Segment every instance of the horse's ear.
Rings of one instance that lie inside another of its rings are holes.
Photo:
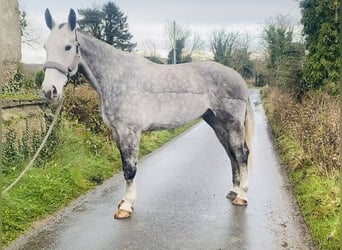
[[[55,24],[55,22],[54,22],[50,13],[49,9],[46,9],[45,12],[45,20],[47,25],[50,30],[52,30],[54,28]]]
[[[68,25],[71,31],[73,31],[75,29],[76,25],[76,15],[74,10],[72,9],[70,9],[68,20]]]

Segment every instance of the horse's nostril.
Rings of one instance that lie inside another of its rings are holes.
[[[46,98],[50,100],[52,99],[52,92],[53,91],[49,90],[44,93]]]
[[[54,97],[57,96],[57,90],[55,86],[52,86],[52,93]]]
[[[53,85],[51,89],[45,92],[44,93],[46,98],[50,100],[51,100],[57,97],[57,93],[58,95],[56,87]]]

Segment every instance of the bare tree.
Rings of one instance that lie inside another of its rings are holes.
[[[200,50],[204,48],[205,46],[205,41],[203,40],[202,39],[198,33],[195,33],[192,38],[192,42],[191,46],[189,50],[189,56],[191,57],[193,52],[197,50]]]
[[[146,40],[143,42],[143,46],[145,53],[144,51],[145,56],[154,56],[152,57],[158,56],[156,49],[156,43],[152,40]]]
[[[250,33],[246,32],[247,33],[240,34],[239,41],[239,47],[244,49],[248,51],[249,51],[251,42],[252,42],[252,35],[251,37]]]
[[[228,66],[231,64],[232,53],[234,49],[238,46],[239,42],[239,33],[235,32],[226,32],[223,30],[219,30],[221,31],[214,31],[211,36],[210,41],[210,45],[212,52],[214,56],[214,60]]]
[[[165,27],[165,32],[167,36],[168,40],[168,48],[171,49],[174,54],[173,56],[179,57],[176,52],[179,54],[179,48],[175,47],[182,45],[187,53],[182,55],[182,61],[178,57],[177,61],[187,62],[192,61],[192,54],[194,51],[203,49],[206,43],[202,39],[198,33],[192,34],[191,30],[185,26],[174,22],[168,22]],[[172,60],[171,61],[175,61],[175,58]]]
[[[166,34],[168,38],[168,45],[169,49],[172,49],[175,41],[184,39],[185,42],[191,35],[191,30],[189,29],[184,25],[179,24],[175,22],[167,22],[164,29]]]
[[[22,9],[22,6],[20,6],[19,11],[19,22],[21,33],[22,43],[34,49],[34,44],[36,44],[38,42],[39,38],[28,20],[26,11]]]

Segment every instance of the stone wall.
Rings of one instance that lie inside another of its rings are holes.
[[[1,124],[2,138],[2,142],[6,147],[6,139],[9,138],[9,134],[11,134],[11,140],[15,140],[16,148],[20,147],[23,143],[32,145],[34,138],[36,138],[44,136],[46,132],[46,125],[51,118],[50,116],[51,112],[47,107],[45,100],[22,101],[6,100],[2,99],[1,103],[2,109],[2,120]],[[1,85],[5,85],[9,84],[9,80],[17,70],[17,66],[21,59],[21,33],[19,21],[19,7],[18,0],[0,0],[0,47],[1,45],[0,55],[1,61],[0,68]]]
[[[6,143],[6,138],[9,132],[15,135],[16,145],[21,145],[23,140],[23,136],[27,136],[30,145],[34,136],[41,137],[45,135],[46,129],[47,119],[51,118],[51,112],[46,106],[46,101],[39,100],[33,101],[8,101],[2,100],[2,144]],[[50,117],[46,117],[48,113]]]
[[[18,0],[0,0],[1,5],[0,6],[1,9],[0,16],[1,31],[0,35],[1,43],[0,41],[1,49],[1,63],[2,75],[1,77],[2,83],[7,83],[8,79],[13,75],[17,68],[17,64],[21,59],[21,34],[19,22],[19,7]]]

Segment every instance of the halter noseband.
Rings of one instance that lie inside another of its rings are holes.
[[[43,68],[44,70],[48,68],[56,69],[57,70],[64,74],[68,79],[69,80],[71,76],[73,76],[77,72],[80,59],[81,56],[79,50],[80,45],[79,41],[78,43],[77,34],[75,30],[75,37],[76,53],[73,61],[70,66],[66,66],[56,62],[52,61],[46,61],[43,66]]]

